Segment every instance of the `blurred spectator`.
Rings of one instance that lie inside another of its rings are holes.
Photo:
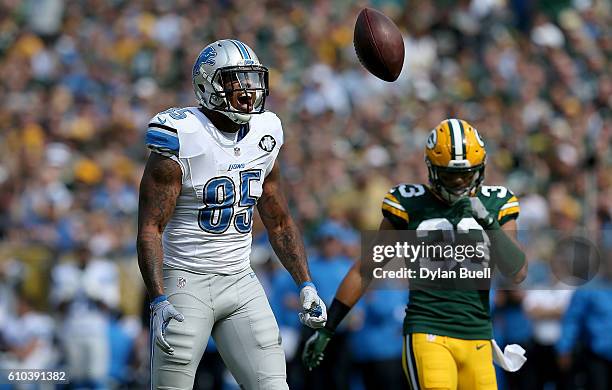
[[[585,388],[597,390],[611,389],[612,385],[612,333],[608,330],[612,328],[612,280],[609,276],[586,288],[576,290],[569,304],[568,309],[563,318],[561,335],[556,345],[557,352],[559,356],[559,364],[564,371],[569,371],[578,358],[582,361],[587,371]],[[582,344],[586,352],[578,356],[572,354],[578,344]]]
[[[271,290],[269,294],[270,303],[278,323],[287,362],[288,382],[289,387],[293,389],[301,388],[301,372],[303,371],[301,357],[298,352],[300,346],[302,327],[297,314],[300,308],[299,301],[299,292],[294,280],[289,273],[285,271],[279,263],[275,262],[277,265],[272,272],[271,279]]]
[[[338,287],[342,279],[352,265],[353,260],[346,255],[346,247],[354,241],[354,234],[351,229],[343,226],[337,222],[329,220],[323,223],[317,233],[320,250],[315,254],[309,257],[309,263],[313,281],[317,287],[319,295],[324,301],[326,305],[331,303]]]
[[[352,238],[351,230],[334,221],[326,221],[321,226],[317,234],[320,250],[315,256],[310,256],[310,267],[313,283],[317,286],[318,294],[329,308],[340,283],[353,263],[346,255],[344,244],[346,240]],[[337,329],[335,335],[326,350],[326,358],[321,365],[311,372],[307,373],[305,380],[305,388],[338,389],[349,389],[351,357],[348,351],[348,327],[351,321],[345,321],[343,325]],[[302,346],[307,338],[311,336],[313,330],[303,328],[303,337],[299,345]]]
[[[494,307],[492,312],[494,335],[496,341],[502,349],[508,344],[519,344],[528,351],[532,350],[531,342],[532,336],[532,325],[522,308],[522,303],[526,294],[522,291],[498,289],[494,293]],[[528,359],[526,364],[517,372],[508,372],[497,369],[500,385],[500,387],[512,390],[535,389],[535,374],[534,361]]]
[[[76,252],[75,263],[61,263],[52,270],[53,285],[51,296],[52,303],[57,307],[61,316],[59,335],[65,354],[67,367],[71,377],[72,384],[77,388],[105,388],[110,370],[111,354],[110,324],[111,318],[111,310],[117,308],[119,301],[119,286],[116,266],[107,260],[92,258],[87,245],[81,245]]]
[[[379,389],[383,382],[386,389],[391,390],[407,389],[408,385],[406,378],[402,370],[402,349],[403,343],[402,322],[405,315],[405,308],[408,301],[408,291],[395,289],[402,287],[380,286],[381,290],[368,292],[357,307],[358,312],[354,315],[361,317],[361,326],[356,326],[350,337],[350,350],[356,364],[356,368],[363,378],[365,389],[370,390]]]
[[[533,328],[533,341],[530,345],[529,357],[534,363],[535,389],[544,389],[548,383],[554,383],[557,390],[565,389],[568,377],[562,374],[557,362],[554,346],[561,336],[561,318],[565,312],[573,292],[572,288],[559,282],[554,285],[542,286],[535,286],[536,290],[528,290],[523,301],[523,307],[527,315],[531,320]]]
[[[8,322],[8,318],[16,311],[17,297],[18,291],[20,291],[24,276],[24,267],[22,263],[14,259],[10,259],[0,264],[0,321],[3,323]]]
[[[0,361],[0,366],[4,369],[26,368],[31,369],[52,369],[57,364],[59,357],[53,343],[53,339],[55,331],[55,325],[53,319],[48,315],[35,310],[30,301],[25,295],[21,294],[17,297],[16,310],[7,317],[0,335],[7,350]]]
[[[118,318],[112,318],[108,325],[108,337],[110,350],[108,375],[111,382],[111,388],[119,388],[133,383],[133,374],[130,367],[131,359],[133,354],[134,340],[138,332],[138,327],[134,328],[133,323],[122,323]]]
[[[310,240],[328,218],[356,229],[377,229],[382,196],[391,186],[401,182],[426,182],[427,173],[421,152],[428,130],[445,117],[459,116],[476,125],[488,146],[487,182],[508,185],[523,201],[519,228],[572,232],[582,227],[611,239],[612,213],[612,144],[611,7],[606,0],[526,1],[465,0],[456,2],[373,0],[369,3],[389,15],[403,32],[406,49],[404,69],[396,83],[378,80],[360,66],[352,46],[352,30],[357,13],[366,3],[354,0],[284,1],[92,1],[0,1],[0,201],[0,262],[16,257],[28,271],[22,278],[25,291],[37,291],[36,307],[44,307],[49,273],[57,261],[87,240],[95,257],[107,257],[119,268],[122,291],[119,304],[128,308],[141,277],[128,266],[135,264],[136,194],[147,152],[142,139],[148,118],[172,105],[195,104],[190,77],[192,64],[202,46],[219,38],[236,37],[252,46],[270,71],[270,94],[265,104],[283,120],[285,143],[281,155],[286,195],[296,221]],[[138,385],[147,384],[146,323],[136,342]],[[360,252],[354,238],[345,238],[343,253],[353,259]],[[276,306],[285,310],[287,330],[295,319],[289,298]],[[338,285],[331,275],[321,288],[331,297]],[[313,276],[320,277],[318,266],[345,262],[320,262],[313,257]],[[290,296],[291,282],[278,280],[278,288]],[[254,264],[265,275],[273,269]],[[315,252],[316,240],[311,240],[308,253]],[[518,234],[531,238],[529,229]]]

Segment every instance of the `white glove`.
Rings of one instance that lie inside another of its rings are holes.
[[[307,326],[315,329],[324,327],[327,317],[326,307],[324,303],[320,298],[313,284],[311,283],[307,283],[301,290],[300,293],[301,311],[298,315],[301,323]]]
[[[495,217],[488,211],[482,202],[478,197],[469,197],[471,208],[472,215],[477,222],[485,229],[491,228],[495,221]]]
[[[175,349],[171,347],[165,339],[165,331],[171,319],[175,319],[179,322],[184,322],[184,316],[176,310],[172,304],[167,300],[165,296],[160,296],[151,303],[151,331],[157,345],[166,353],[172,355]]]
[[[511,372],[515,372],[520,369],[527,359],[524,355],[525,351],[520,345],[514,344],[506,345],[503,352],[497,344],[495,340],[492,340],[493,352],[493,359],[496,364],[506,371]]]

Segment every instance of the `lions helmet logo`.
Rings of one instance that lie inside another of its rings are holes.
[[[194,76],[200,73],[200,68],[202,64],[206,64],[211,66],[215,66],[215,58],[217,55],[217,53],[213,46],[208,46],[201,52],[196,61],[194,65],[193,72]]]
[[[263,150],[267,152],[271,152],[274,148],[276,144],[276,142],[274,138],[270,135],[264,135],[259,142],[258,146]]]
[[[437,136],[436,129],[433,129],[427,139],[426,144],[426,145],[428,149],[432,149],[436,146],[437,142]]]

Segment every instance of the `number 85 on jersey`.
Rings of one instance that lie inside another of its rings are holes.
[[[252,228],[252,220],[253,208],[262,192],[260,181],[262,170],[257,170],[240,171],[239,194],[236,193],[236,186],[232,178],[225,176],[216,177],[211,179],[203,186],[203,199],[204,207],[199,211],[198,220],[200,228],[206,232],[214,234],[221,234],[225,232],[233,225],[238,233],[249,233]],[[240,197],[236,205],[236,197]]]

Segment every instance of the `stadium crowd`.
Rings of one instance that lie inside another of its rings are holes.
[[[406,58],[399,80],[391,84],[375,79],[359,65],[352,46],[353,23],[364,1],[210,1],[0,0],[0,322],[0,366],[31,368],[66,367],[75,382],[84,388],[145,387],[148,379],[148,313],[144,287],[137,268],[135,243],[138,187],[147,153],[143,140],[147,122],[156,113],[170,107],[195,105],[190,75],[193,62],[205,43],[230,36],[251,45],[270,71],[270,95],[265,104],[281,118],[286,137],[281,157],[285,191],[294,217],[305,235],[313,278],[327,304],[347,269],[360,252],[359,231],[376,228],[381,218],[380,205],[386,190],[400,182],[427,182],[422,150],[428,131],[445,117],[461,117],[478,127],[488,150],[486,183],[508,185],[521,199],[520,236],[528,249],[531,271],[523,291],[495,291],[494,326],[499,344],[519,343],[527,349],[528,363],[519,373],[499,374],[500,388],[543,388],[544,382],[556,382],[556,388],[581,388],[588,377],[602,378],[612,389],[612,282],[604,262],[597,273],[602,287],[583,291],[558,279],[554,259],[565,256],[554,241],[534,238],[537,232],[582,233],[599,245],[606,260],[612,245],[612,6],[605,0],[531,1],[520,0],[370,1],[397,22],[405,36]],[[305,373],[299,360],[301,344],[308,333],[297,321],[297,289],[274,257],[260,226],[254,225],[252,261],[265,287],[282,331],[291,389],[319,383],[325,371],[328,388],[377,388],[377,373],[401,387],[401,322],[408,293],[400,290],[373,290],[353,312],[329,353],[333,366]],[[232,387],[211,342],[198,375],[199,388]]]

